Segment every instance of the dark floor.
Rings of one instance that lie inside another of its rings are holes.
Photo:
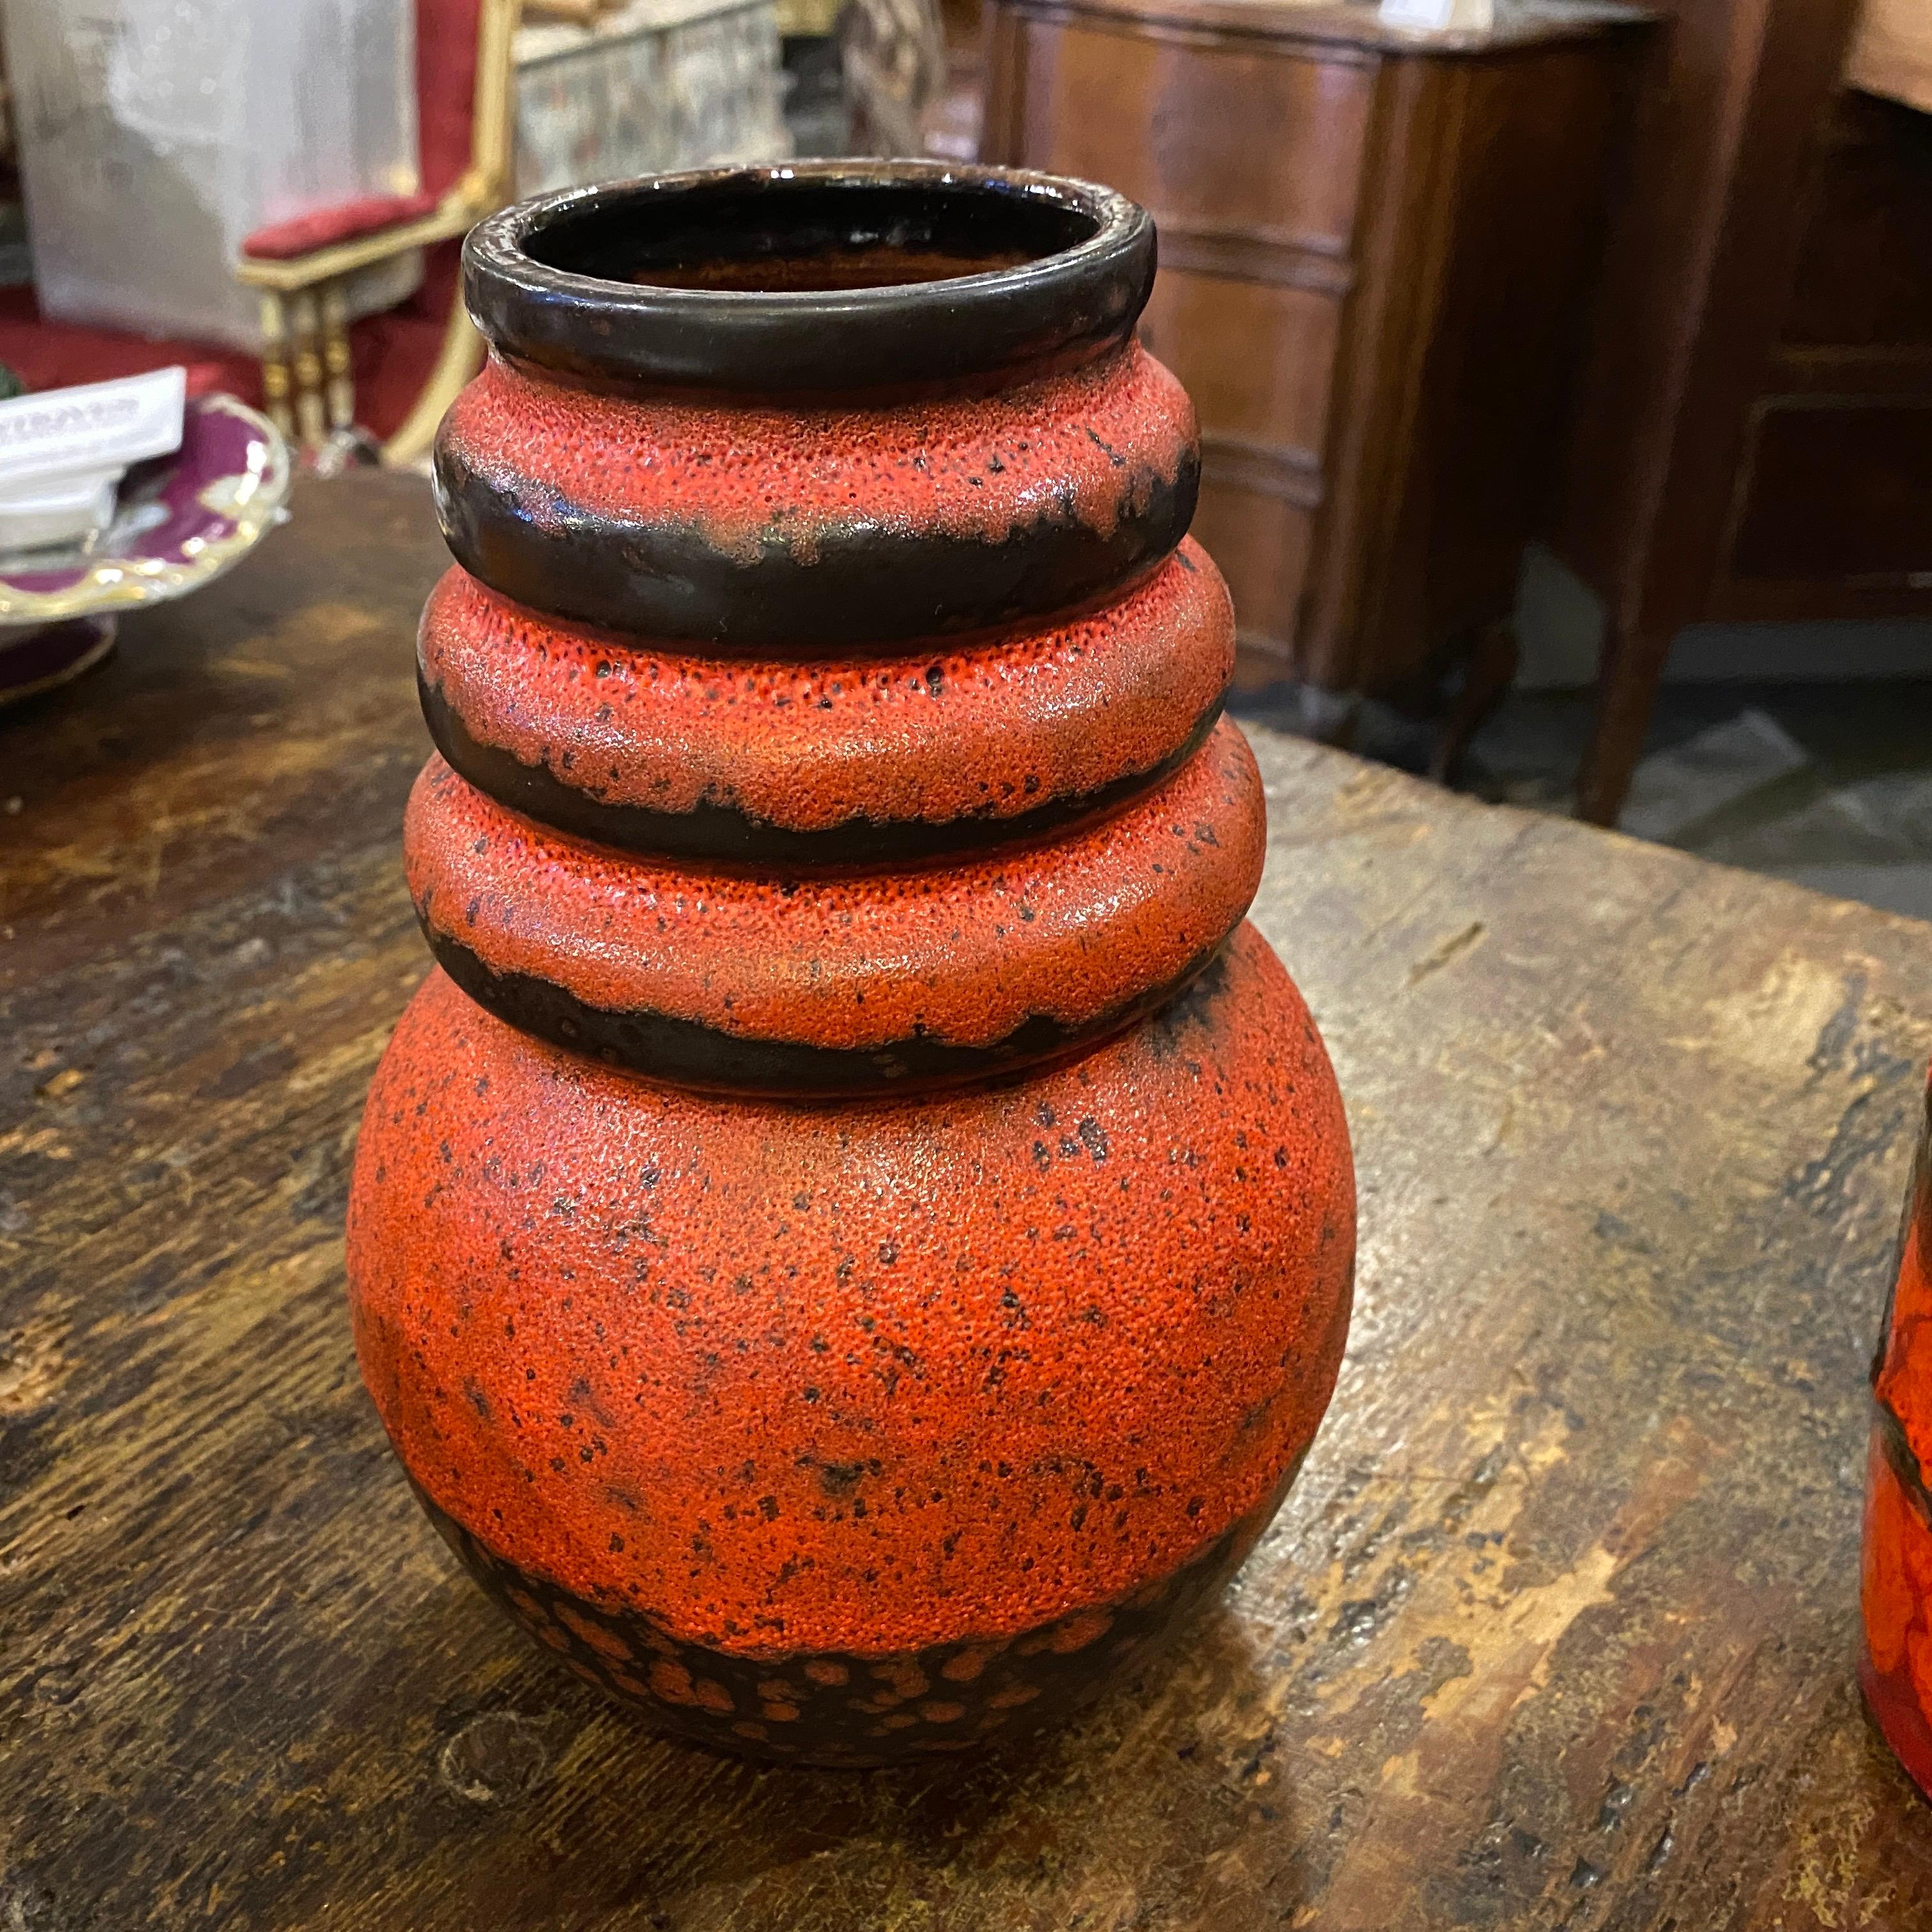
[[[1932,680],[1873,679],[1842,682],[1683,682],[1664,686],[1621,829],[1716,861],[1771,874],[1827,893],[1932,921]],[[1592,693],[1569,691],[1513,692],[1473,742],[1461,783],[1478,795],[1536,809],[1566,812],[1591,722]],[[1410,770],[1422,770],[1438,736],[1438,724],[1401,717],[1384,706],[1339,704],[1304,686],[1268,682],[1238,688],[1230,702],[1236,714],[1285,730],[1330,738],[1346,725],[1353,749]]]
[[[1667,684],[1659,698],[1649,742],[1622,822],[1624,830],[1720,862],[1774,874],[1826,892],[1932,920],[1932,681],[1863,680],[1848,682]],[[1588,692],[1514,692],[1474,742],[1464,783],[1481,795],[1540,808],[1564,809],[1588,728]]]

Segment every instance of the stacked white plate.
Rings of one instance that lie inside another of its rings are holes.
[[[130,466],[176,452],[182,440],[185,371],[178,366],[132,377],[28,395],[0,403],[0,552],[83,543],[112,521],[119,482]]]

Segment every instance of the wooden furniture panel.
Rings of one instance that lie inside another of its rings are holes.
[[[1910,344],[1932,347],[1932,116],[1856,92],[1840,95],[1824,136],[1794,278],[1790,312],[1782,335],[1787,344],[1854,346]]]
[[[1195,404],[1204,443],[1276,459],[1286,468],[1316,476],[1322,464],[1342,313],[1335,298],[1298,288],[1209,274],[1164,265],[1141,325],[1141,340],[1184,382]]]
[[[1579,812],[1601,823],[1615,820],[1638,758],[1671,640],[1688,624],[1713,620],[1932,616],[1932,577],[1926,572],[1924,406],[1932,398],[1932,119],[1839,86],[1857,0],[1670,0],[1674,26],[1649,88],[1584,386],[1557,554],[1604,598],[1608,616],[1594,729],[1577,789]]]
[[[446,563],[426,487],[392,475],[298,484],[292,526],[193,601],[128,616],[119,656],[86,681],[0,718],[0,1926],[22,1932],[1905,1932],[1932,1922],[1932,1837],[1924,1806],[1863,1720],[1854,1681],[1866,1381],[1932,1036],[1932,928],[1583,827],[1475,804],[1324,748],[1256,731],[1272,838],[1255,914],[1306,993],[1348,1096],[1364,1210],[1355,1328],[1331,1410],[1284,1511],[1222,1600],[1076,1726],[1006,1754],[884,1775],[763,1771],[658,1739],[512,1628],[463,1574],[418,1510],[357,1377],[343,1281],[344,1199],[367,1082],[397,1014],[428,966],[400,874],[399,820],[427,743],[413,698],[415,616]]]
[[[1741,479],[1742,510],[1730,550],[1730,569],[1736,576],[1795,580],[1891,580],[1922,574],[1932,579],[1932,402],[1906,406],[1886,403],[1779,402],[1766,407]]]
[[[1510,616],[1526,542],[1548,522],[1574,370],[1600,240],[1604,164],[1626,102],[1631,43],[1562,42],[1497,58],[1392,64],[1384,80],[1390,146],[1360,244],[1361,277],[1342,416],[1353,418],[1356,436],[1336,437],[1331,466],[1328,596],[1310,616],[1306,644],[1318,676],[1331,686],[1412,693],[1450,655],[1463,656],[1486,628]],[[1462,713],[1458,727],[1472,730],[1480,713]]]
[[[1150,208],[1160,224],[1164,252],[1172,236],[1222,236],[1328,254],[1342,251],[1351,233],[1375,80],[1366,64],[1285,62],[1263,50],[1214,46],[1180,34],[1144,38],[1022,15],[1016,20],[1018,80],[1012,96],[997,105],[1004,145],[1038,167],[1110,184]]]
[[[1368,6],[1229,4],[1222,0],[993,0],[986,157],[1101,178],[1144,201],[1160,223],[1162,268],[1142,335],[1192,389],[1203,425],[1204,494],[1197,532],[1231,580],[1247,682],[1295,681],[1344,701],[1306,707],[1346,720],[1364,693],[1416,704],[1512,604],[1524,543],[1546,514],[1582,299],[1594,264],[1603,174],[1642,16],[1618,8],[1514,8],[1493,34],[1430,36],[1390,33]]]
[[[1222,569],[1234,602],[1238,632],[1250,651],[1255,648],[1256,635],[1246,617],[1259,613],[1269,622],[1292,627],[1306,588],[1315,533],[1316,516],[1312,508],[1286,494],[1277,478],[1264,472],[1245,478],[1238,466],[1231,477],[1224,468],[1204,478],[1193,532]]]

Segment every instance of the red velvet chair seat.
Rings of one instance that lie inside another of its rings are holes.
[[[434,212],[440,204],[437,195],[423,191],[415,194],[364,196],[333,206],[311,211],[258,229],[245,238],[242,250],[245,256],[260,260],[290,260],[322,248],[344,243],[421,218]]]

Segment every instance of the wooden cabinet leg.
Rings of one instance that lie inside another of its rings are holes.
[[[1468,656],[1462,688],[1450,707],[1430,760],[1429,774],[1438,784],[1454,784],[1460,777],[1462,759],[1473,737],[1496,708],[1515,680],[1519,661],[1518,643],[1513,623],[1504,619],[1484,626],[1478,634]]]
[[[1576,788],[1576,816],[1587,822],[1607,826],[1616,824],[1642,748],[1673,632],[1670,629],[1633,630],[1613,618],[1605,636],[1599,674],[1593,729]]]

